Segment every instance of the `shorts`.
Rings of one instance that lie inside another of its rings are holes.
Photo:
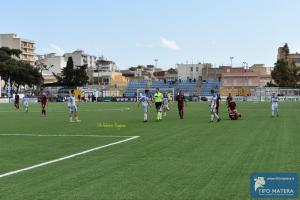
[[[183,110],[184,108],[184,104],[178,104],[178,110]]]
[[[143,109],[144,113],[147,113],[148,111],[148,105],[143,105]]]
[[[214,108],[210,108],[210,112],[212,113],[216,113],[217,112],[216,107],[212,107]]]
[[[155,106],[157,110],[160,110],[162,105],[162,102],[155,102]]]
[[[272,111],[278,110],[278,104],[272,104]]]
[[[166,104],[165,102],[164,107],[166,110],[169,110],[169,106],[167,102]]]
[[[78,106],[74,105],[70,107],[70,112],[72,112],[76,113],[78,110],[77,111],[77,107]]]

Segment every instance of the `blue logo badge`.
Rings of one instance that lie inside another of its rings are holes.
[[[297,198],[298,196],[298,174],[296,173],[252,173],[250,179],[250,191],[252,198]]]

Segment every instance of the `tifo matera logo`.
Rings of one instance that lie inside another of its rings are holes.
[[[298,192],[299,188],[298,179],[298,174],[296,173],[292,173],[288,172],[284,173],[279,173],[274,172],[270,173],[255,173],[251,174],[250,179],[250,194],[252,198],[298,198]]]
[[[256,192],[258,188],[263,188],[265,184],[265,180],[264,177],[256,177],[258,178],[254,178],[255,183],[254,187],[255,191]]]

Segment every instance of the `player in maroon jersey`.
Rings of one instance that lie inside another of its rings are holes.
[[[46,117],[46,112],[47,98],[45,94],[44,93],[41,97],[40,101],[41,103],[42,115],[45,115]]]
[[[19,106],[20,98],[17,92],[15,95],[15,100],[14,105],[17,111],[19,111]]]
[[[217,94],[216,108],[216,114],[219,115],[219,110],[221,98],[219,94]]]
[[[186,104],[185,96],[184,95],[182,91],[181,90],[177,96],[176,95],[176,100],[178,103],[178,108],[180,119],[183,119],[184,115],[184,107]]]
[[[241,114],[236,110],[236,103],[233,101],[231,101],[228,106],[229,118],[232,120],[236,120],[240,118],[241,118]]]
[[[226,99],[227,108],[229,109],[230,102],[234,100],[233,99],[231,95],[231,93],[229,93],[228,97]]]

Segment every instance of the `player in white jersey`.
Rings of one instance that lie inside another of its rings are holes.
[[[75,93],[74,90],[71,90],[71,94],[68,98],[68,104],[69,112],[70,122],[80,122],[80,120],[78,118],[78,111],[76,103]]]
[[[148,120],[148,112],[150,104],[149,98],[148,96],[149,90],[146,89],[145,92],[145,94],[140,93],[138,107],[141,103],[142,105],[142,106],[144,114],[144,122],[147,122]]]
[[[278,107],[278,103],[279,99],[278,96],[275,96],[275,93],[273,93],[271,98],[272,108],[272,117],[275,117],[276,114],[277,118],[279,116]]]
[[[167,93],[164,93],[163,102],[163,109],[164,117],[168,116],[167,115],[168,110],[169,112],[169,98]]]
[[[22,100],[24,108],[25,108],[25,109],[26,114],[29,110],[29,99],[27,95],[25,95]]]
[[[211,102],[209,106],[210,107],[211,121],[212,122],[215,120],[213,119],[217,119],[217,122],[221,121],[220,120],[220,118],[217,113],[217,105],[218,97],[215,93],[214,90],[211,90],[211,94],[213,95],[211,101]]]

